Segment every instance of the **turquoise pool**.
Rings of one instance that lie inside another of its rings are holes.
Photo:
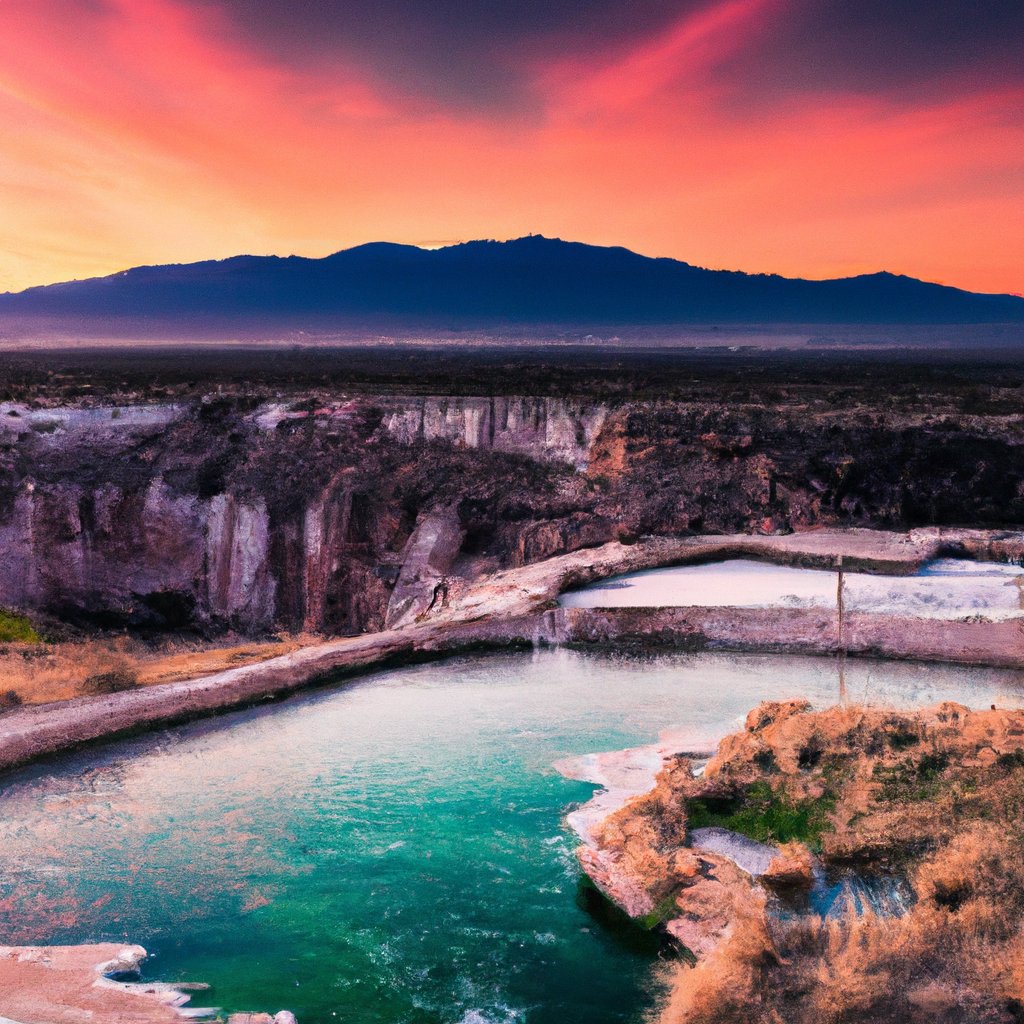
[[[822,707],[838,698],[836,667],[829,659],[694,654],[633,660],[554,650],[462,658],[381,673],[254,711],[241,712],[54,759],[0,779],[0,943],[140,942],[153,953],[147,977],[210,982],[193,1001],[230,1010],[292,1009],[302,1024],[332,1024],[337,1021],[425,1024],[559,1024],[639,1021],[659,995],[657,940],[604,917],[582,894],[565,813],[593,793],[594,786],[564,779],[550,765],[560,757],[651,742],[668,727],[712,738],[729,730],[758,700],[803,694]],[[913,706],[951,697],[976,706],[1024,704],[1020,673],[879,662],[847,662],[849,697]]]

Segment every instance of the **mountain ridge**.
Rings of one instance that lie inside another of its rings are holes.
[[[507,241],[477,240],[435,249],[385,242],[368,242],[321,258],[241,255],[192,263],[138,266],[115,274],[0,293],[0,317],[72,318],[107,317],[200,321],[257,318],[350,325],[381,322],[482,325],[498,323],[607,324],[639,325],[708,323],[951,324],[1024,323],[1024,298],[1012,295],[976,293],[885,271],[824,281],[703,268],[667,257],[647,257],[620,246],[597,246],[531,235]]]

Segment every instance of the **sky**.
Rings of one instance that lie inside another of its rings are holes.
[[[221,258],[241,253],[319,256],[375,239],[426,245],[537,233],[682,259],[700,266],[820,278],[886,270],[975,290],[1024,293],[1024,3],[1014,0],[479,0],[0,0],[0,291],[115,272],[134,265]]]

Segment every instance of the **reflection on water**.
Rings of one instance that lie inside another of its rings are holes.
[[[613,578],[561,596],[562,606],[582,608],[703,606],[713,607],[837,609],[838,572],[777,566],[742,558],[723,562],[650,570]],[[843,572],[843,604],[846,612],[863,612],[952,620],[976,615],[994,621],[1024,616],[1024,569],[1017,565],[944,559],[926,563],[917,576],[898,577]]]
[[[837,700],[837,665],[828,659],[698,654],[634,660],[555,650],[468,658],[382,673],[339,688],[81,753],[5,777],[0,795],[0,942],[138,941],[156,953],[148,976],[212,982],[214,989],[202,999],[229,1009],[294,1009],[302,1024],[339,1022],[637,1022],[655,997],[652,948],[602,924],[578,893],[573,839],[563,824],[568,807],[591,796],[593,786],[565,779],[550,767],[556,758],[650,742],[664,729],[720,737],[761,699],[803,695],[822,708]],[[974,706],[1022,706],[1020,673],[849,660],[845,676],[850,698],[914,706],[952,698]]]

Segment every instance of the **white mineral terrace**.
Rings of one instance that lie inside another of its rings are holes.
[[[792,608],[837,608],[839,573],[778,566],[742,559],[715,563],[653,570],[612,578],[560,597],[562,606],[574,608],[677,607]],[[927,562],[917,575],[898,577],[843,572],[843,611],[947,620],[976,619],[998,621],[1024,616],[1024,569],[1014,564],[943,559]]]

